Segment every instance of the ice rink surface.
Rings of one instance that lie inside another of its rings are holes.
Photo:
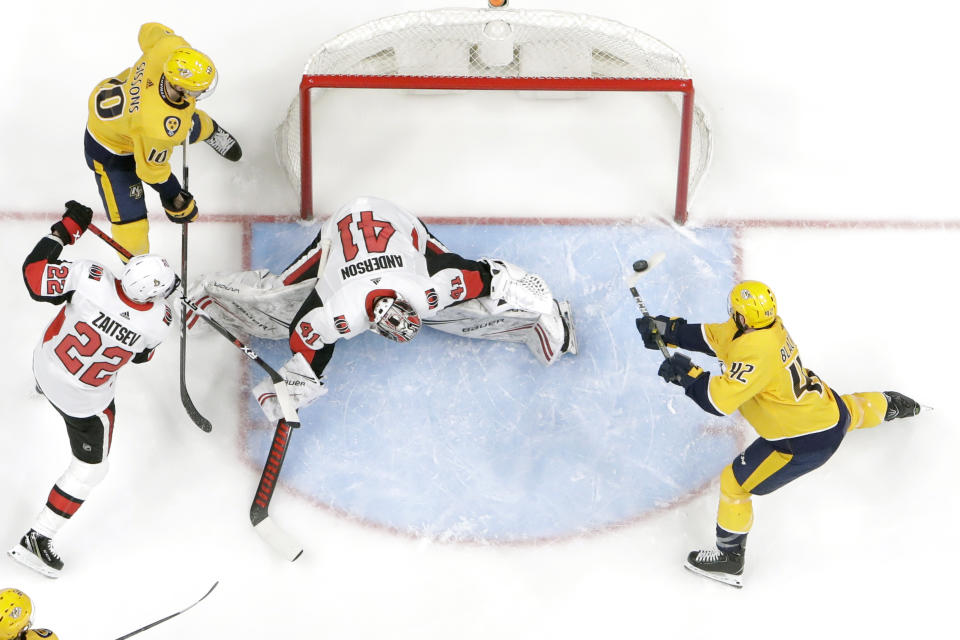
[[[958,315],[951,256],[960,237],[960,215],[951,189],[959,133],[942,114],[957,96],[943,78],[958,55],[949,14],[936,2],[775,5],[758,2],[657,4],[514,0],[513,7],[583,11],[624,22],[660,38],[684,54],[715,132],[715,158],[683,230],[668,224],[672,184],[658,190],[663,131],[623,131],[618,121],[591,117],[593,107],[545,104],[534,126],[561,149],[542,152],[543,139],[510,137],[490,144],[433,132],[437,166],[412,165],[408,149],[429,155],[430,122],[381,141],[367,174],[347,165],[324,193],[323,209],[371,189],[442,225],[434,230],[446,243],[477,257],[498,249],[547,276],[556,293],[571,296],[585,340],[583,353],[544,372],[521,349],[433,335],[406,353],[383,349],[390,370],[426,378],[439,372],[429,356],[446,357],[438,385],[389,386],[389,405],[368,406],[348,394],[379,352],[373,335],[337,349],[329,394],[310,410],[319,416],[294,436],[285,483],[270,507],[277,520],[304,544],[305,555],[292,565],[274,557],[253,532],[246,517],[269,435],[248,410],[249,373],[239,352],[215,336],[190,342],[190,391],[215,426],[211,435],[196,430],[179,405],[175,332],[149,365],[126,368],[120,377],[110,473],[56,540],[66,571],[54,582],[0,558],[0,585],[21,587],[35,599],[37,623],[67,638],[110,640],[188,605],[219,579],[218,589],[196,609],[144,633],[143,638],[550,638],[705,637],[712,635],[935,637],[950,635],[960,506],[952,403],[954,343],[949,323]],[[202,144],[191,150],[191,182],[202,216],[191,228],[190,273],[284,264],[265,238],[309,237],[313,231],[274,223],[296,212],[297,200],[273,156],[273,132],[294,95],[304,60],[325,40],[373,18],[442,4],[367,1],[335,6],[176,0],[146,14],[140,7],[94,2],[8,9],[9,62],[0,74],[11,93],[1,106],[0,213],[7,368],[1,480],[7,489],[0,540],[12,546],[32,521],[70,456],[62,422],[32,388],[30,353],[55,309],[31,302],[22,285],[20,263],[69,198],[88,202],[106,227],[80,142],[91,86],[137,58],[136,31],[143,21],[162,20],[216,60],[222,83],[204,107],[244,144],[244,160],[230,167]],[[774,287],[783,317],[808,366],[839,392],[898,389],[935,410],[851,435],[825,467],[756,502],[743,591],[688,575],[681,566],[686,551],[712,545],[718,487],[711,477],[752,433],[736,417],[703,426],[693,404],[654,376],[658,361],[633,332],[634,303],[614,271],[660,243],[671,256],[646,290],[651,311],[689,314],[691,320],[719,320],[732,277],[759,278]],[[516,407],[498,422],[483,398],[504,387],[533,394],[532,408],[561,403],[568,411],[517,422]],[[179,261],[179,229],[167,222],[150,192],[153,249]],[[677,486],[653,501],[642,475],[613,475],[618,466],[669,474]],[[103,244],[90,235],[64,253],[120,266]],[[601,481],[605,506],[572,490],[578,471]],[[489,224],[490,219],[571,217],[580,225]],[[571,461],[574,449],[584,451],[581,467],[547,466],[535,474],[517,461]],[[637,439],[653,423],[665,439],[658,448]],[[594,427],[593,451],[570,435]],[[630,213],[623,226],[583,221]],[[341,136],[344,163],[361,157]],[[598,405],[612,382],[620,385],[608,407]],[[577,408],[597,411],[592,420],[572,421]],[[452,117],[466,135],[482,126]],[[460,410],[449,399],[458,392],[472,404]],[[486,225],[455,222],[461,216],[488,218]],[[337,409],[329,428],[324,409]]]

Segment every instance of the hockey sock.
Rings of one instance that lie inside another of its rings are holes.
[[[53,538],[60,529],[77,511],[97,484],[105,477],[108,467],[106,460],[98,464],[88,464],[74,458],[64,473],[51,490],[46,503],[32,528],[42,535]]]
[[[752,495],[738,483],[734,475],[732,466],[728,465],[721,473],[720,484],[720,495],[717,520],[718,526],[728,532],[741,534],[745,535],[751,528],[753,523]]]

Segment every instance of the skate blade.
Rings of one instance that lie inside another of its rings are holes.
[[[568,334],[568,344],[567,349],[563,352],[575,356],[578,352],[578,344],[575,327],[573,319],[571,306],[568,300],[561,302],[557,301],[557,305],[566,330]]]
[[[697,574],[710,579],[738,588],[742,588],[743,584],[742,579],[742,575],[736,575],[721,573],[706,571],[698,568],[685,561],[684,567],[693,573]]]
[[[50,567],[37,557],[28,551],[18,545],[8,551],[8,555],[13,559],[19,563],[49,578],[55,579],[59,577],[60,571]]]

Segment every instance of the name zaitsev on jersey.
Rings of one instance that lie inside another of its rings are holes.
[[[686,391],[707,412],[727,416],[739,410],[760,436],[768,440],[777,440],[826,430],[837,424],[839,411],[833,391],[801,363],[798,349],[778,317],[772,326],[740,334],[733,319],[722,323],[698,325],[704,344],[679,346],[717,355],[723,372],[720,376],[704,375]],[[688,325],[688,329],[695,330],[697,325]]]
[[[204,111],[195,108],[196,99],[186,95],[178,102],[172,102],[168,96],[169,90],[163,71],[163,65],[174,49],[191,47],[188,43],[169,28],[159,23],[145,23],[140,29],[138,39],[143,54],[133,66],[101,82],[94,89],[89,98],[87,127],[94,140],[116,155],[134,155],[138,177],[145,182],[154,185],[166,182],[172,174],[169,161],[173,149],[184,141],[189,132],[194,114],[198,116],[201,128],[199,139],[206,139],[213,131],[213,121]]]

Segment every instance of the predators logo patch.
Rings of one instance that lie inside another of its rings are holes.
[[[166,132],[169,137],[173,137],[179,130],[181,126],[181,120],[176,116],[170,116],[167,117],[164,121],[164,128]]]

